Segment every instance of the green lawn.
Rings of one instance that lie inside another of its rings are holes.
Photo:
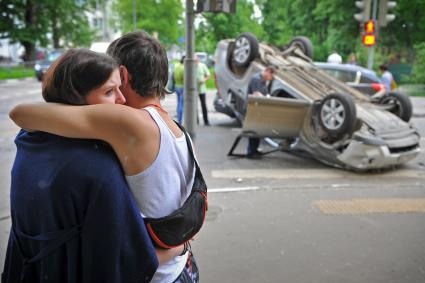
[[[33,68],[29,67],[19,66],[15,66],[17,67],[0,67],[0,80],[11,79],[23,78],[30,77],[35,77],[35,74]]]

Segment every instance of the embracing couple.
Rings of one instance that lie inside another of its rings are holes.
[[[11,196],[11,211],[12,225],[1,282],[199,282],[199,275],[193,255],[187,243],[167,249],[155,248],[144,222],[144,218],[160,218],[168,215],[182,206],[191,193],[198,167],[194,158],[190,139],[161,106],[160,101],[167,92],[168,62],[165,50],[158,41],[144,32],[131,32],[112,42],[107,51],[108,56],[83,49],[71,49],[58,59],[50,68],[43,81],[42,94],[47,103],[17,105],[9,115],[22,129],[16,138],[17,152],[12,171]]]

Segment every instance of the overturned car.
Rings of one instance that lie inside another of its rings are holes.
[[[418,155],[420,151],[420,138],[416,129],[392,112],[388,105],[374,104],[371,99],[329,75],[315,66],[312,60],[313,49],[310,41],[304,37],[295,37],[288,45],[281,49],[263,43],[259,43],[253,34],[245,33],[234,40],[230,39],[219,41],[216,51],[216,81],[219,95],[214,104],[217,111],[238,119],[243,125],[242,133],[246,135],[266,138],[285,150],[296,152],[306,152],[321,162],[333,166],[362,171],[372,169],[387,168],[405,163]],[[270,65],[276,68],[273,81],[269,86],[270,95],[257,97],[247,94],[247,87],[252,77]]]

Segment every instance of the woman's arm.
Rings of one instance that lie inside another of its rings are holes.
[[[143,121],[137,113],[135,109],[122,105],[108,104],[103,104],[80,106],[75,106],[53,103],[33,103],[29,104],[21,104],[12,109],[8,116],[19,126],[26,129],[37,130],[48,132],[59,135],[72,138],[91,138],[103,140],[112,144],[117,140],[134,136],[141,133],[140,129],[143,125]]]

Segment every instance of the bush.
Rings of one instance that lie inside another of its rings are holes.
[[[413,65],[412,77],[414,82],[416,83],[425,84],[425,42],[415,45],[415,51],[416,55],[415,57],[415,61]]]

